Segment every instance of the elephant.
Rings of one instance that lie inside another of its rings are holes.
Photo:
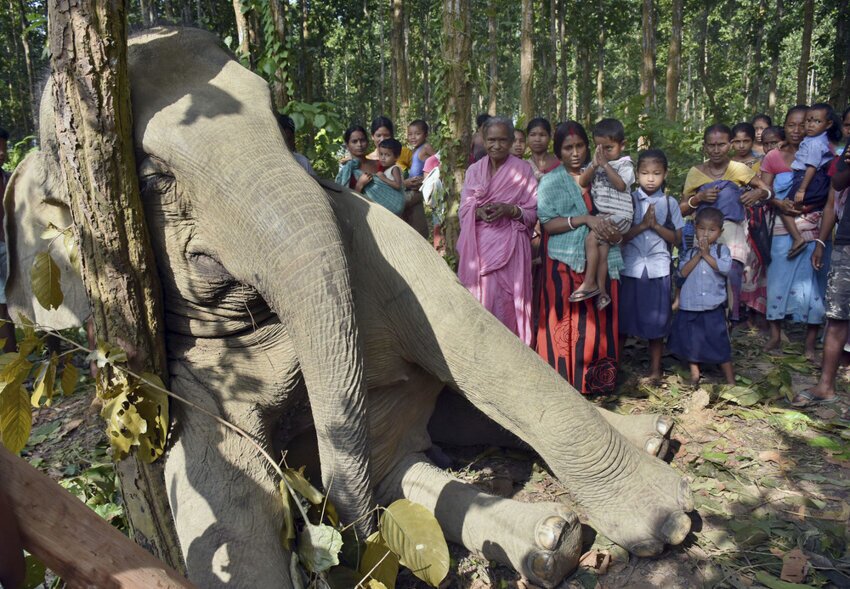
[[[275,121],[267,84],[232,58],[213,34],[196,29],[154,28],[132,37],[128,49],[137,166],[144,211],[162,285],[170,388],[179,395],[240,427],[263,445],[286,451],[287,461],[318,459],[322,484],[344,519],[366,534],[374,528],[373,507],[405,496],[433,511],[448,539],[514,568],[534,583],[551,588],[575,568],[581,548],[581,525],[575,513],[556,503],[527,504],[486,494],[434,466],[426,453],[433,444],[427,428],[442,389],[535,450],[576,498],[597,530],[638,556],[651,556],[686,539],[694,504],[687,482],[654,454],[672,424],[656,415],[619,416],[592,405],[472,298],[440,256],[405,222],[344,187],[306,175],[287,150]],[[253,445],[199,412],[173,404],[174,424],[165,461],[166,488],[190,579],[202,587],[292,587],[289,555],[278,540],[282,512],[274,474]],[[20,163],[4,196],[11,266],[7,289],[10,310],[58,328],[76,324],[89,313],[80,285],[69,286],[71,271],[64,272],[64,308],[48,312],[33,303],[27,261],[46,244],[38,237],[47,221],[61,228],[71,223],[56,150],[50,88],[41,99],[41,150]]]

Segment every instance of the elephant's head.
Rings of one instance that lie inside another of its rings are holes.
[[[209,32],[187,29],[155,29],[132,39],[129,50],[130,72],[137,165],[144,199],[177,199],[181,218],[169,226],[187,232],[184,251],[170,253],[221,270],[258,293],[278,317],[291,338],[309,393],[318,436],[325,486],[333,473],[331,496],[347,521],[354,521],[372,506],[365,412],[365,391],[361,345],[355,320],[347,262],[337,226],[324,190],[301,169],[286,148],[274,116],[266,82],[238,64]],[[67,198],[56,158],[51,91],[47,89],[42,106],[42,151],[25,160],[12,182],[4,203],[10,220],[24,209],[52,209],[59,227],[70,222],[61,205]],[[26,260],[9,281],[10,308],[34,316]],[[46,245],[37,238],[43,226],[21,231],[10,226],[11,257],[21,259]],[[172,315],[167,317],[169,329],[179,331],[187,327]],[[86,313],[78,302],[65,315],[81,316]],[[251,325],[225,324],[225,329],[251,329]],[[45,219],[43,210],[32,214]]]

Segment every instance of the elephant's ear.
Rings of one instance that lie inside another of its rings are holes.
[[[4,197],[6,241],[8,253],[6,296],[9,315],[16,323],[21,313],[38,324],[58,329],[80,326],[90,314],[90,306],[82,280],[70,262],[68,250],[61,235],[51,243],[52,238],[43,238],[42,235],[51,224],[60,231],[72,226],[64,185],[59,174],[58,162],[42,150],[30,154],[20,163],[11,178]],[[64,297],[62,305],[57,309],[47,310],[35,299],[32,286],[31,271],[36,255],[47,250],[60,269],[60,283]]]

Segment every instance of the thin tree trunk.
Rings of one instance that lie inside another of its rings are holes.
[[[289,103],[290,99],[288,90],[289,74],[285,65],[278,68],[274,75],[273,81],[271,85],[274,105],[277,110],[282,109]],[[286,5],[280,0],[269,0],[269,8],[274,27],[276,40],[280,43],[281,47],[286,48],[287,46]]]
[[[520,70],[520,113],[526,123],[534,116],[533,89],[533,69],[534,65],[533,50],[533,0],[522,0],[521,9],[521,47]]]
[[[560,0],[559,5],[558,32],[560,52],[560,67],[561,111],[560,119],[564,121],[570,118],[570,97],[569,60],[568,46],[566,38],[565,25],[565,4],[566,0]]]
[[[753,28],[753,32],[755,39],[753,52],[752,81],[747,97],[746,105],[755,107],[758,112],[762,109],[759,105],[761,94],[761,90],[763,66],[762,62],[763,58],[762,54],[765,19],[767,9],[766,0],[759,0],[757,15],[754,21]]]
[[[671,36],[668,54],[668,60],[666,80],[666,118],[672,122],[678,118],[678,97],[681,73],[681,54],[684,0],[672,0],[672,15]]]
[[[242,0],[232,0],[237,30],[237,38],[238,42],[237,51],[237,55],[250,61],[250,48],[249,41],[248,22],[244,10]]]
[[[557,42],[558,38],[557,27],[557,0],[548,0],[549,14],[549,53],[551,56],[551,64],[546,71],[548,82],[544,94],[546,98],[546,112],[554,114],[557,113],[558,94],[553,90],[557,88],[558,78],[558,47]]]
[[[770,55],[771,59],[770,74],[768,96],[768,113],[772,116],[776,115],[777,92],[780,63],[780,51],[783,34],[784,0],[776,0],[776,4],[773,27],[771,32]]]
[[[28,135],[32,132],[35,127],[35,117],[34,115],[36,108],[34,77],[34,67],[29,42],[29,35],[28,30],[29,24],[26,13],[26,8],[22,0],[18,0],[17,5],[19,12],[19,19],[21,31],[20,42],[22,46],[27,78],[27,106],[25,110],[27,123],[25,127]]]
[[[132,371],[157,373],[167,384],[161,293],[138,190],[133,145],[127,57],[126,4],[119,0],[76,0],[71,2],[49,1],[48,31],[58,154],[69,195],[70,212],[81,254],[81,273],[92,307],[97,338],[123,346]],[[132,456],[117,465],[126,507],[136,542],[179,571],[185,572],[164,485],[161,462],[148,465]],[[110,377],[112,370],[108,365],[104,376]]]
[[[713,117],[718,120],[722,120],[722,114],[718,112],[714,88],[708,78],[707,66],[708,54],[708,18],[710,7],[706,1],[701,10],[697,25],[697,44],[698,48],[697,55],[697,73],[709,103],[709,109]]]
[[[580,47],[577,55],[581,62],[581,80],[578,86],[579,101],[578,116],[586,126],[590,127],[591,121],[592,73],[592,65],[590,52],[590,48],[584,42]]]
[[[459,201],[471,146],[471,83],[468,75],[471,61],[472,50],[470,16],[471,12],[471,0],[443,0],[443,17],[442,24],[444,56],[447,70],[445,78],[447,85],[445,111],[448,116],[448,134],[453,140],[446,146],[441,168],[446,174],[446,218],[443,225],[445,251],[451,253],[455,251],[459,233],[458,214]]]
[[[394,106],[393,110],[395,119],[403,124],[409,123],[410,97],[410,90],[407,61],[406,57],[404,31],[405,9],[403,0],[392,0],[392,53],[394,84],[396,88],[393,97]]]
[[[146,28],[153,26],[157,18],[155,0],[140,0],[140,9],[143,25]]]
[[[655,57],[654,53],[655,47],[655,25],[654,0],[642,0],[642,66],[641,64],[640,91],[641,95],[645,97],[645,108],[648,108],[654,104],[655,100]]]
[[[606,41],[604,15],[604,4],[603,0],[599,0],[598,13],[599,27],[597,49],[596,97],[597,107],[597,117],[602,118],[604,114],[604,68],[605,46]]]
[[[809,65],[811,52],[811,45],[814,16],[814,0],[804,0],[803,9],[803,25],[802,48],[797,75],[797,84],[796,99],[798,104],[804,103],[806,99],[806,95]]]
[[[301,90],[301,95],[304,102],[313,103],[313,83],[314,85],[313,63],[310,46],[309,11],[307,0],[300,0],[300,15],[301,19],[300,26],[300,53],[301,57],[299,67]]]
[[[380,107],[381,115],[385,114],[386,105],[385,101],[386,97],[386,65],[384,41],[384,14],[382,10],[378,16],[379,30],[379,41],[380,63]]]
[[[495,116],[497,112],[497,96],[499,84],[498,73],[497,30],[497,5],[496,0],[489,0],[487,12],[488,22],[488,33],[489,37],[488,41],[489,61],[489,92],[488,113]]]
[[[833,47],[833,68],[830,86],[830,101],[836,105],[845,105],[848,101],[848,85],[850,85],[850,51],[850,0],[838,0],[838,6],[835,33]]]

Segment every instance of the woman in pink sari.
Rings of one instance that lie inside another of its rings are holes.
[[[460,207],[460,234],[458,242],[459,264],[458,274],[461,281],[486,308],[529,346],[532,341],[532,300],[530,243],[531,233],[536,221],[537,182],[528,163],[510,154],[510,149],[514,139],[513,123],[504,117],[493,117],[483,124],[482,133],[487,155],[470,166],[466,172]]]

